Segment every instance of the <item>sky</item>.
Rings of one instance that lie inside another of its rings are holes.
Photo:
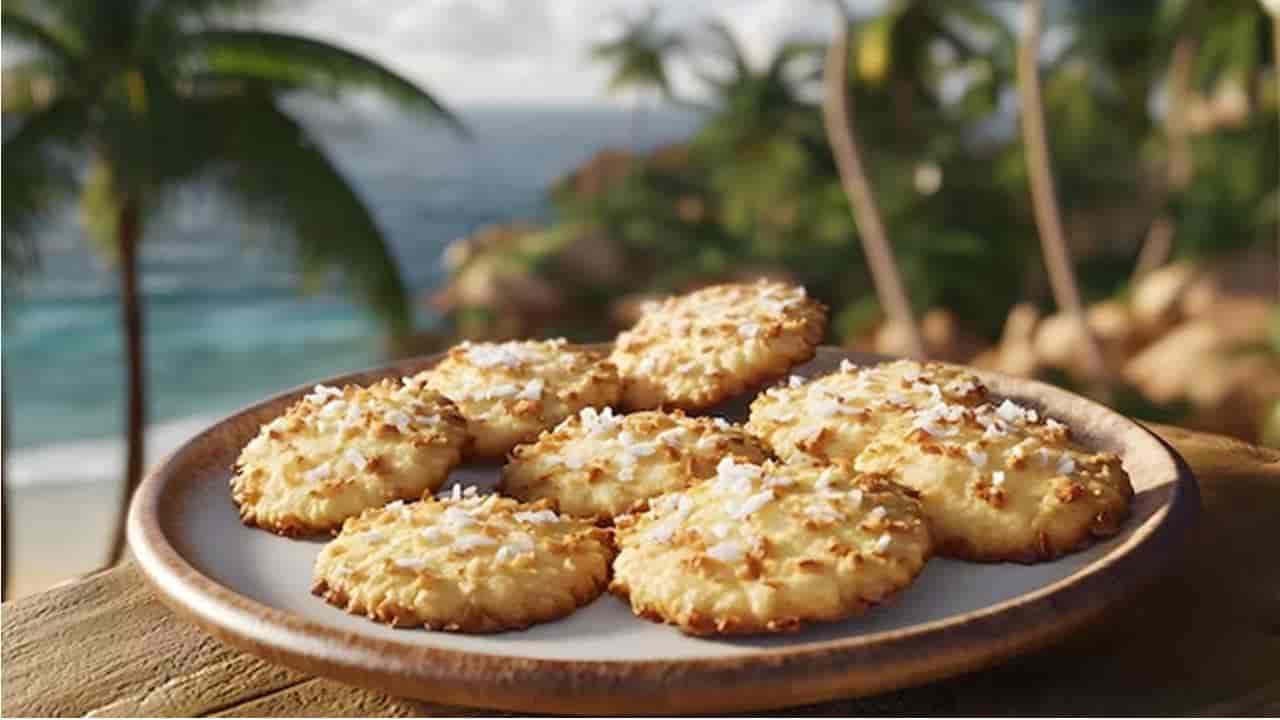
[[[304,0],[291,0],[257,23],[272,28],[306,33],[370,55],[413,79],[453,106],[508,104],[584,105],[627,101],[627,97],[607,97],[607,67],[588,59],[591,45],[617,34],[622,19],[642,16],[650,5],[658,10],[660,25],[683,31],[694,31],[705,21],[716,17],[730,24],[752,60],[762,64],[785,38],[828,38],[835,26],[835,14],[827,0],[656,0],[649,2],[615,0]],[[678,63],[670,70],[676,93],[696,98],[697,85],[687,67]],[[884,5],[880,0],[854,0],[850,7],[857,13]]]

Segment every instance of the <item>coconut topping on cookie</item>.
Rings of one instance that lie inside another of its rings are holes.
[[[611,590],[628,598],[638,615],[675,624],[688,634],[735,634],[792,630],[806,622],[838,619],[864,611],[909,584],[929,557],[933,541],[918,504],[906,491],[881,476],[856,474],[847,466],[755,464],[727,458],[718,464],[715,479],[653,500],[646,509],[616,519],[618,551]]]
[[[339,607],[397,627],[419,627],[465,632],[490,632],[520,628],[561,617],[594,599],[604,588],[613,554],[607,532],[580,520],[560,516],[544,502],[527,505],[495,495],[482,495],[473,491],[448,494],[445,498],[371,510],[347,522],[340,534],[322,550],[315,564],[313,592]],[[372,533],[379,541],[369,542]]]
[[[806,296],[803,288],[773,281],[762,280],[754,283],[718,285],[646,305],[638,324],[618,336],[611,358],[624,378],[623,405],[634,410],[668,407],[696,410],[708,408],[752,386],[783,374],[791,367],[812,357],[825,329],[826,308]]]
[[[602,519],[611,518],[656,495],[681,488],[715,475],[717,464],[735,457],[757,462],[767,457],[766,447],[743,431],[719,418],[689,417],[680,412],[646,411],[623,415],[587,408],[529,444],[516,446],[504,468],[500,487],[503,492],[524,500],[554,498],[562,511],[576,516]]]
[[[463,420],[452,403],[438,393],[409,390],[400,382],[388,379],[367,387],[351,385],[340,388],[319,385],[270,423],[266,423],[237,458],[231,483],[232,496],[245,522],[282,534],[293,535],[336,530],[346,518],[398,498],[414,499],[439,487],[469,441]]]
[[[615,404],[620,396],[621,384],[615,367],[595,351],[570,345],[563,338],[543,341],[514,341],[502,343],[463,343],[454,347],[438,365],[414,376],[411,386],[428,388],[445,395],[454,401],[467,421],[469,431],[475,439],[474,455],[485,458],[500,458],[517,443],[532,440],[541,432],[586,407],[602,407]]]

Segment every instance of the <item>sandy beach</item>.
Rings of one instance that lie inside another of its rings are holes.
[[[12,566],[13,597],[19,597],[43,590],[58,583],[97,569],[105,562],[119,496],[118,482],[17,487],[10,490],[10,541],[12,545]]]
[[[118,509],[124,446],[120,437],[111,437],[12,451],[6,466],[9,497],[12,590],[16,598],[100,568],[106,559]],[[158,462],[193,435],[217,420],[212,417],[193,416],[150,425],[147,434],[147,457],[149,464]]]

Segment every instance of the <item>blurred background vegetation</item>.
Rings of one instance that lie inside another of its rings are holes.
[[[496,133],[437,152],[397,125],[351,153],[388,169],[394,182],[369,192],[299,98],[345,102],[354,90],[466,136],[462,121],[422,86],[363,54],[298,33],[258,29],[269,0],[11,0],[5,3],[3,246],[5,312],[26,299],[28,336],[6,335],[4,373],[24,372],[18,392],[3,392],[5,432],[18,416],[39,450],[24,457],[29,533],[47,554],[27,569],[58,563],[65,539],[45,533],[41,512],[125,507],[143,471],[148,386],[198,427],[233,397],[373,363],[378,352],[341,303],[293,307],[278,297],[252,241],[266,237],[294,266],[283,289],[339,289],[372,311],[391,357],[437,351],[459,340],[561,335],[584,341],[607,340],[634,320],[642,300],[715,282],[768,275],[801,283],[833,310],[828,343],[891,354],[915,354],[1049,380],[1091,395],[1127,413],[1280,446],[1280,100],[1276,22],[1257,0],[886,0],[850,17],[842,2],[796,1],[795,12],[829,15],[834,41],[785,42],[761,62],[723,21],[673,23],[639,4],[580,61],[607,69],[610,91],[630,99],[629,144],[602,150],[546,188],[550,207],[481,228],[447,246],[436,269],[442,227],[518,214],[510,186],[592,143],[572,135],[603,121],[565,111],[528,122],[565,126],[504,140],[502,129],[534,116],[492,115]],[[221,197],[271,230],[255,234],[216,212],[201,236],[165,219],[182,193]],[[171,263],[172,292],[147,292],[145,251],[159,236],[179,255],[236,243],[225,264]],[[58,278],[64,291],[33,301],[22,294],[51,255],[66,263],[68,236],[98,259]],[[689,137],[654,149],[643,140],[659,106],[694,114]],[[123,462],[73,443],[124,430]],[[72,495],[70,480],[120,478],[121,493]],[[121,348],[105,340],[103,302],[120,305]],[[453,195],[447,157],[484,181]],[[396,212],[413,237],[397,244],[380,222]],[[193,277],[197,269],[250,276],[240,285]],[[110,558],[122,553],[121,512],[114,512]],[[696,76],[696,93],[672,78],[675,66]],[[121,387],[123,422],[110,422]],[[455,224],[425,226],[452,211]],[[167,315],[145,313],[167,301]]]
[[[1016,63],[1020,3],[896,1],[877,14],[851,20],[847,80],[863,161],[929,356],[1046,378],[1086,391],[1130,413],[1279,443],[1280,320],[1277,316],[1277,209],[1280,205],[1280,113],[1270,18],[1256,0],[1155,0],[1048,2],[1039,71],[1057,201],[1090,331],[1108,366],[1101,384],[1083,369],[1080,328],[1056,309],[1042,260],[1030,195]],[[713,22],[689,33],[668,32],[650,12],[636,15],[616,38],[597,46],[593,57],[613,70],[613,88],[701,110],[702,126],[687,141],[640,154],[621,148],[602,152],[551,188],[557,219],[544,226],[516,224],[488,228],[448,248],[449,285],[432,298],[458,336],[499,338],[552,334],[587,340],[605,339],[632,320],[638,299],[722,280],[765,274],[798,281],[833,308],[829,342],[896,354],[907,350],[905,329],[885,321],[821,117],[823,45],[787,43],[766,64],[752,65],[728,28]],[[675,56],[692,63],[708,92],[696,102],[673,95],[666,68]]]

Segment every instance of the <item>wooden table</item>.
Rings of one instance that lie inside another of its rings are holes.
[[[1156,582],[1089,629],[1053,647],[993,669],[890,694],[794,709],[803,715],[894,714],[920,715],[1275,714],[1280,713],[1280,453],[1221,437],[1164,426],[1152,427],[1185,457],[1201,483],[1203,519],[1178,570]],[[4,715],[458,715],[482,712],[406,700],[299,673],[235,651],[174,616],[149,592],[135,566],[126,565],[3,606],[0,615],[3,637],[1,709]]]

